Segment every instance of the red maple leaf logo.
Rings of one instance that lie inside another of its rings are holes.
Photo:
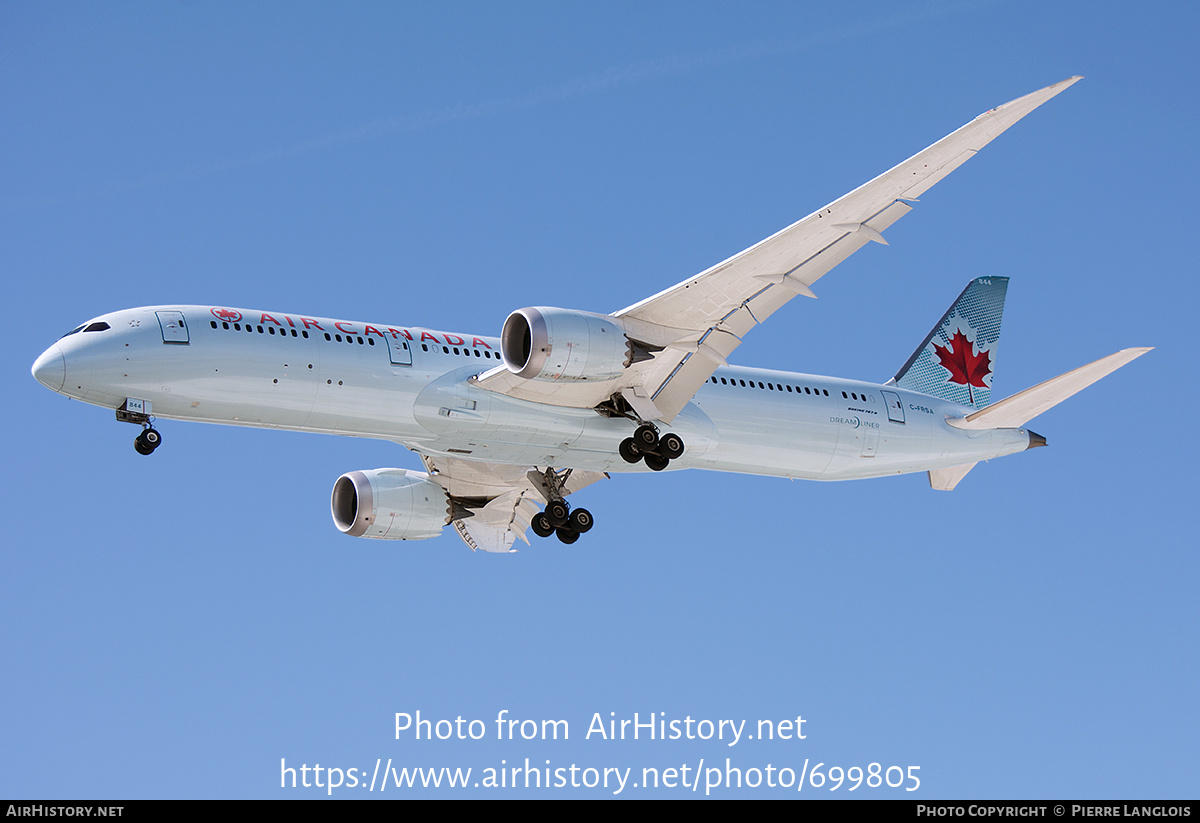
[[[983,388],[988,387],[984,380],[991,372],[990,354],[987,350],[976,353],[974,345],[960,330],[956,331],[948,346],[943,347],[934,342],[934,349],[940,360],[940,364],[950,372],[949,382],[967,386],[971,403],[974,404],[972,386]]]
[[[241,320],[241,313],[235,310],[223,308],[212,308],[211,312],[216,318],[230,322],[235,322]]]

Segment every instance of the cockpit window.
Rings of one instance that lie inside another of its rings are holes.
[[[64,334],[61,339],[80,332],[98,332],[108,330],[112,327],[107,323],[102,321],[98,321],[79,326]]]

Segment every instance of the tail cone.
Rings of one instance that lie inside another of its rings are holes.
[[[1028,431],[1029,443],[1026,449],[1030,449],[1047,445],[1047,441],[1045,437],[1032,431]]]

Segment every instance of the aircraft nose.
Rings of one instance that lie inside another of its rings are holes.
[[[65,381],[65,363],[62,351],[57,345],[53,345],[40,355],[33,365],[31,370],[34,377],[41,383],[52,390],[57,392],[61,390]]]

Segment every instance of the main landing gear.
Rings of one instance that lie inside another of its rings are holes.
[[[619,446],[619,454],[625,461],[632,464],[644,459],[648,468],[654,471],[661,471],[667,468],[670,461],[681,456],[685,449],[682,438],[677,434],[669,432],[660,436],[655,426],[649,423],[644,423],[637,427],[632,437],[624,439]]]
[[[544,538],[555,534],[563,544],[571,544],[577,541],[580,535],[590,530],[594,524],[593,517],[587,509],[579,508],[572,510],[564,498],[567,493],[566,483],[571,473],[570,468],[558,473],[551,467],[542,472],[530,471],[528,477],[541,492],[547,504],[543,511],[534,516],[531,522],[531,527],[536,535]]]
[[[547,505],[544,511],[535,516],[531,522],[532,529],[537,536],[544,538],[554,534],[565,544],[571,544],[577,541],[580,535],[590,530],[594,523],[591,513],[585,508],[571,509],[565,500],[554,500]]]

